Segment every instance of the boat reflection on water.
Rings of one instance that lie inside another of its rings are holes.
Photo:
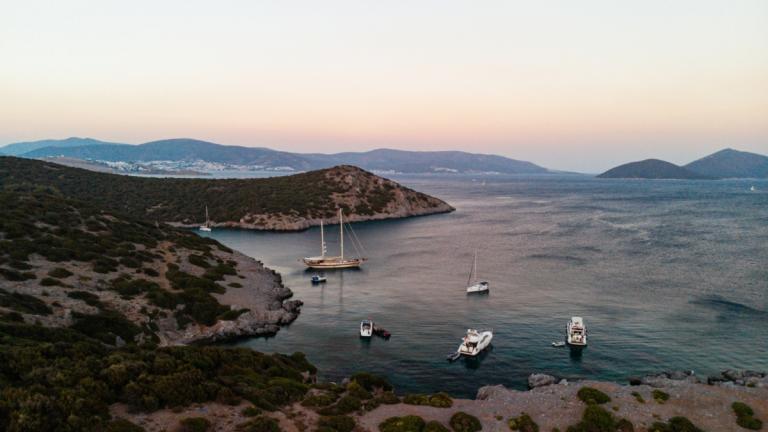
[[[569,355],[570,358],[573,362],[580,363],[582,359],[582,354],[585,348],[581,347],[571,347]]]
[[[483,361],[489,354],[493,349],[493,345],[489,345],[489,346],[476,356],[462,356],[462,360],[466,369],[474,370],[478,369]]]

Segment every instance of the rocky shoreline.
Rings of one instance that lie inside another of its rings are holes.
[[[307,218],[295,215],[277,214],[247,214],[238,221],[211,222],[212,228],[239,229],[261,231],[290,232],[303,231],[320,225],[321,221],[329,225],[338,224],[338,218],[334,217],[325,219],[315,218]],[[360,222],[408,218],[448,213],[455,211],[455,208],[444,202],[440,202],[431,207],[415,207],[405,206],[385,212],[368,215],[354,214],[344,215],[345,222]],[[193,229],[198,227],[199,223],[166,222],[171,226],[182,228]]]

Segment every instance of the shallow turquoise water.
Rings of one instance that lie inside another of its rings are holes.
[[[410,187],[441,197],[458,209],[455,213],[402,220],[354,224],[354,229],[366,247],[370,260],[361,271],[328,272],[328,284],[314,287],[298,258],[319,253],[319,229],[285,234],[216,229],[210,236],[261,261],[282,273],[285,282],[305,304],[299,319],[272,338],[249,339],[238,344],[263,351],[304,351],[326,379],[338,380],[360,369],[384,374],[403,392],[448,391],[459,396],[473,396],[478,387],[491,383],[523,388],[528,374],[537,370],[565,377],[623,380],[632,375],[667,369],[691,369],[702,375],[728,368],[768,369],[768,181],[640,181],[600,180],[578,176],[489,177],[485,185],[468,177],[395,177]],[[494,348],[480,359],[447,363],[445,355],[455,350],[467,327],[493,327]],[[562,340],[565,323],[573,315],[583,316],[589,329],[590,345],[579,357],[551,346],[551,341]],[[479,248],[479,274],[491,283],[490,296],[467,297],[464,290],[474,248]],[[359,320],[370,317],[393,333],[392,339],[364,341],[358,338]],[[331,253],[337,249],[334,226],[326,231]]]

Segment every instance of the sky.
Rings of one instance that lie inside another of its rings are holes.
[[[457,150],[499,154],[562,170],[599,172],[621,163],[653,157],[683,164],[725,147],[768,154],[768,0],[649,0],[633,2],[609,0],[485,1],[423,0],[243,0],[83,1],[0,0],[0,143],[84,135],[108,141],[135,143],[175,137],[191,137],[225,144],[259,146],[298,152],[338,152],[385,147],[416,150]]]

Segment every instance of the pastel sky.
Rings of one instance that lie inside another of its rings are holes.
[[[192,137],[227,144],[268,147],[299,152],[330,152],[384,147],[423,150],[450,149],[501,154],[558,169],[597,172],[623,162],[656,156],[680,164],[726,147],[768,154],[768,0],[645,0],[641,1],[591,0],[499,1],[403,0],[221,0],[92,1],[76,0],[1,0],[0,5],[0,144],[25,140],[79,136],[133,143],[172,137]]]

